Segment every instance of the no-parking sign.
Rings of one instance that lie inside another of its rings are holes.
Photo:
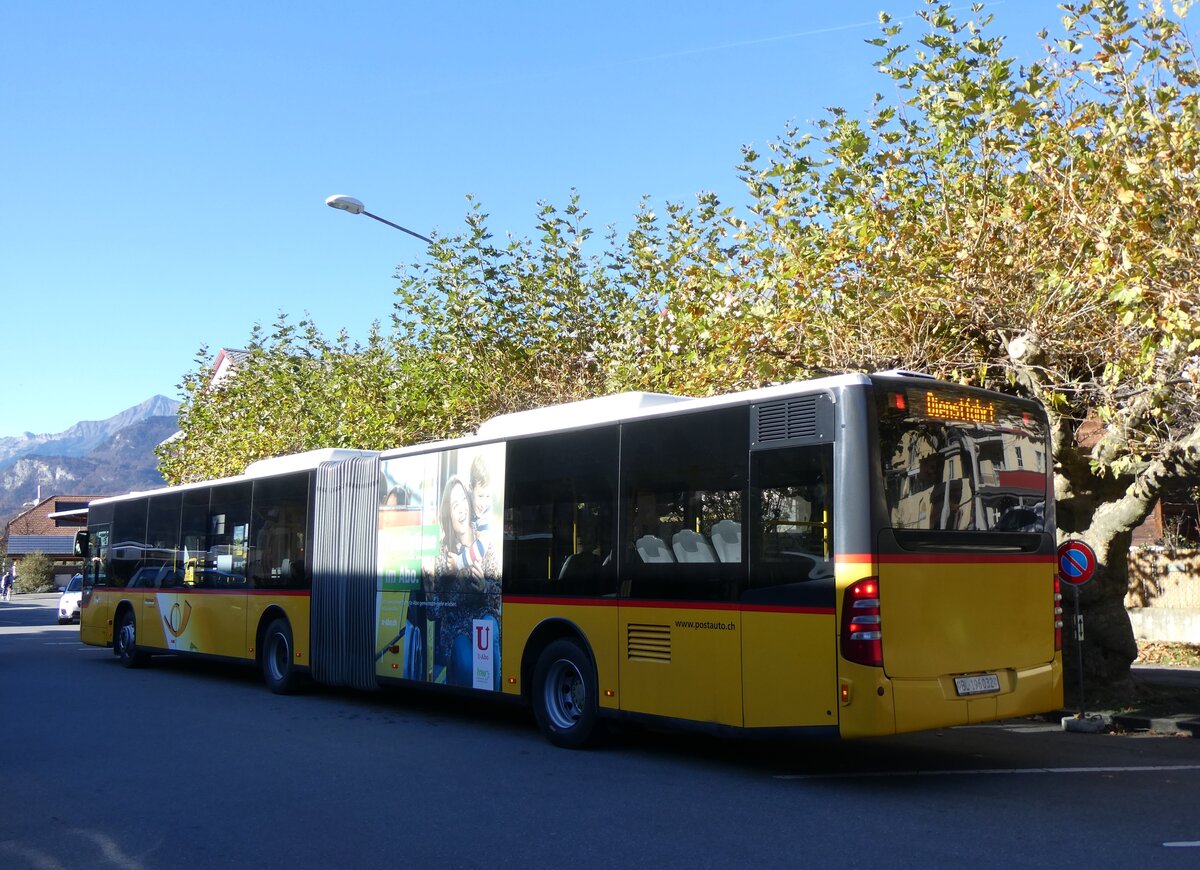
[[[1086,584],[1094,576],[1097,565],[1097,558],[1093,549],[1087,544],[1081,541],[1071,540],[1062,544],[1058,549],[1058,576],[1061,581],[1070,585],[1079,586]]]

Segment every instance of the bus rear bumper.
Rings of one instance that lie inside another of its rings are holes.
[[[1060,656],[1051,662],[1022,669],[1005,669],[994,672],[1000,685],[999,691],[983,692],[979,694],[963,694],[953,674],[925,680],[891,680],[897,733],[926,730],[957,725],[973,724],[1031,715],[1060,709],[1063,702],[1062,664]]]

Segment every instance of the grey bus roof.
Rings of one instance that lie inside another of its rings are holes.
[[[844,387],[868,385],[871,380],[865,375],[855,373],[765,387],[752,390],[701,398],[645,393],[626,393],[501,415],[484,422],[475,435],[451,440],[414,445],[382,452],[382,459],[529,435],[572,430],[605,423],[615,423],[715,408],[751,404],[803,393],[826,392],[836,401],[836,390]]]
[[[162,493],[180,491],[217,484],[235,483],[296,471],[315,469],[322,462],[344,461],[351,458],[378,456],[385,459],[530,435],[578,429],[600,424],[622,422],[723,407],[752,404],[804,393],[825,392],[836,402],[838,389],[868,385],[871,380],[865,374],[851,373],[764,387],[752,390],[701,398],[655,393],[629,392],[502,415],[484,421],[475,435],[454,439],[416,444],[384,451],[353,450],[329,448],[261,460],[251,463],[241,475],[96,499],[89,504],[96,505]],[[902,374],[889,372],[880,375]]]
[[[321,462],[340,461],[352,458],[378,456],[380,451],[359,450],[339,448],[326,448],[259,460],[248,465],[243,476],[249,478],[270,476],[295,471],[315,469]]]
[[[324,448],[278,457],[268,458],[251,463],[241,475],[135,492],[93,500],[89,505],[97,505],[156,494],[181,491],[218,484],[244,482],[291,472],[315,469],[322,462],[341,461],[357,457],[379,456],[379,451],[356,450],[337,448]]]
[[[660,393],[638,392],[626,392],[596,398],[537,408],[492,417],[478,426],[477,435],[481,438],[493,438],[559,429],[569,426],[579,426],[627,417],[648,409],[694,401],[688,397]]]

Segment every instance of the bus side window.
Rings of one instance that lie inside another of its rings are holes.
[[[253,484],[253,516],[251,521],[249,559],[251,585],[256,588],[281,588],[300,589],[309,587],[305,563],[307,544],[309,472],[302,472],[283,476],[256,480]]]
[[[208,516],[210,493],[209,487],[184,490],[183,498],[180,533],[180,545],[183,571],[182,586],[186,589],[205,587]]]
[[[746,578],[740,533],[745,514],[748,440],[748,415],[744,406],[711,410],[684,416],[654,418],[625,424],[622,429],[622,592],[627,598],[717,601],[735,600]]]
[[[152,569],[152,577],[145,585],[150,587],[171,588],[178,586],[182,573],[181,556],[177,548],[182,504],[181,493],[171,493],[152,497],[149,501],[147,521],[147,547],[146,568]]]
[[[114,504],[110,549],[110,585],[125,586],[135,579],[144,562],[146,542],[147,501],[143,498]]]
[[[827,445],[755,452],[751,460],[751,495],[754,508],[751,547],[750,587],[759,587],[798,582],[819,577],[832,577],[833,565],[832,447]]]
[[[85,564],[84,579],[85,589],[98,586],[103,587],[108,585],[107,568],[109,561],[109,538],[110,532],[107,527],[98,528],[92,527],[89,532],[88,560]]]
[[[206,563],[206,586],[230,589],[247,585],[247,568],[252,485],[247,482],[212,487],[208,515],[208,547]]]
[[[616,565],[613,557],[618,449],[618,428],[614,426],[581,431],[551,434],[510,441],[507,446],[504,539],[504,592],[547,595],[602,596],[616,594]]]

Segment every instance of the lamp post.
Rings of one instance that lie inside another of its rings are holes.
[[[367,211],[360,200],[346,195],[334,195],[326,198],[325,203],[330,207],[343,210],[353,214],[363,214],[380,222],[420,239],[428,244],[432,244],[432,240],[425,236],[371,213]]]

